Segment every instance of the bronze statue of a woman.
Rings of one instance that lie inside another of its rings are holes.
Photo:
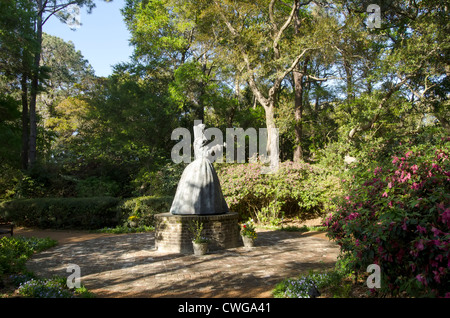
[[[222,145],[217,145],[214,147],[208,147],[207,143],[208,141],[204,134],[205,124],[194,125],[194,152],[195,160],[186,167],[180,179],[177,189],[170,211],[173,214],[181,215],[186,214],[197,214],[201,215],[222,214],[229,212],[228,207],[223,195],[218,177],[212,164],[208,158],[213,152],[220,151]]]

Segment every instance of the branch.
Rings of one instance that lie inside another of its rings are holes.
[[[362,126],[358,125],[352,129],[351,130],[348,135],[349,139],[352,139],[357,132],[361,132],[373,128],[374,124],[378,121],[381,111],[384,107],[386,103],[392,95],[402,87],[402,85],[412,76],[406,76],[406,77],[389,90],[380,102],[377,108],[375,116],[370,121],[370,122]]]
[[[269,91],[269,99],[273,99],[275,94],[277,91],[283,80],[287,75],[288,74],[293,71],[293,70],[299,62],[302,57],[309,51],[313,49],[311,48],[306,48],[297,56],[289,68],[286,69],[281,75],[276,78],[274,84],[270,90]]]
[[[277,56],[279,56],[278,48],[278,44],[280,40],[283,33],[292,21],[295,14],[298,8],[298,2],[299,1],[295,0],[292,6],[292,9],[287,19],[276,35],[273,42],[273,48],[276,53]],[[269,8],[269,13],[272,24],[275,29],[274,32],[276,32],[277,27],[273,20],[273,5],[275,1],[276,0],[272,0],[270,5]]]
[[[70,2],[57,6],[59,5],[54,5],[52,10],[46,10],[46,6],[43,6],[42,9],[43,12],[50,12],[50,13],[45,19],[42,23],[43,26],[46,23],[50,17],[63,10],[69,6],[75,4],[77,4],[77,1],[70,1]],[[44,3],[47,4],[47,1]]]

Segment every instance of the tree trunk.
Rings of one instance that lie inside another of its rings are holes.
[[[22,102],[22,139],[21,162],[21,166],[23,170],[28,170],[28,157],[29,135],[29,121],[28,98],[28,91],[27,82],[28,78],[25,71],[21,78]]]
[[[266,152],[269,159],[270,157],[271,163],[275,163],[273,161],[278,154],[278,145],[276,141],[278,137],[277,133],[276,132],[276,128],[274,112],[274,106],[272,103],[265,106],[264,105],[266,121],[267,135],[267,141]]]
[[[303,158],[303,152],[301,144],[302,138],[302,130],[303,100],[303,79],[305,75],[306,66],[307,62],[305,62],[304,71],[300,72],[297,67],[293,72],[294,88],[294,115],[295,123],[294,127],[295,137],[295,147],[293,157],[293,162],[300,162]]]
[[[33,70],[31,78],[31,94],[29,112],[30,135],[29,138],[29,168],[33,167],[36,161],[37,128],[36,104],[38,91],[39,79],[39,70],[41,54],[42,36],[42,0],[37,0],[38,8],[37,6],[38,14],[36,24],[37,47],[34,60]]]
[[[303,79],[305,75],[308,62],[308,59],[304,63],[303,69],[301,72],[298,65],[293,69],[294,93],[294,122],[295,120],[294,128],[295,138],[294,142],[295,146],[293,156],[293,161],[296,162],[303,160],[303,150],[301,145],[302,137],[302,132],[303,128],[302,124],[303,106]],[[297,8],[297,12],[294,16],[294,32],[298,37],[300,25],[299,13]]]

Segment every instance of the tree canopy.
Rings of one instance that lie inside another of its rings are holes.
[[[333,153],[342,159],[345,155],[362,156],[370,149],[382,148],[399,136],[414,134],[427,127],[436,127],[449,134],[449,39],[448,6],[441,1],[383,1],[379,3],[381,24],[376,27],[370,26],[367,8],[373,1],[353,1],[327,0],[309,1],[291,0],[225,1],[203,0],[127,0],[122,12],[134,51],[130,62],[115,65],[113,74],[107,78],[96,77],[90,64],[71,43],[45,33],[45,21],[55,15],[64,23],[69,19],[68,6],[74,4],[93,10],[94,1],[44,1],[9,0],[0,3],[0,162],[6,175],[13,174],[2,188],[2,198],[15,194],[11,187],[20,186],[24,175],[37,178],[47,173],[71,189],[84,180],[95,177],[119,189],[117,195],[131,196],[142,192],[156,172],[169,167],[171,149],[175,142],[169,138],[176,127],[192,128],[193,120],[200,119],[208,126],[224,129],[233,127],[276,128],[280,132],[280,159],[316,163],[328,160]],[[68,189],[66,195],[76,195]],[[48,189],[48,196],[56,194]],[[43,185],[50,187],[48,179]]]

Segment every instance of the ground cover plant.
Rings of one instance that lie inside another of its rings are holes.
[[[55,277],[48,279],[41,279],[34,274],[26,270],[25,263],[33,254],[55,246],[57,241],[47,238],[3,237],[0,240],[0,297],[8,297],[18,295],[23,297],[42,298],[61,298],[84,297],[95,297],[83,285],[79,288],[71,289],[67,288],[66,278],[62,277]]]

